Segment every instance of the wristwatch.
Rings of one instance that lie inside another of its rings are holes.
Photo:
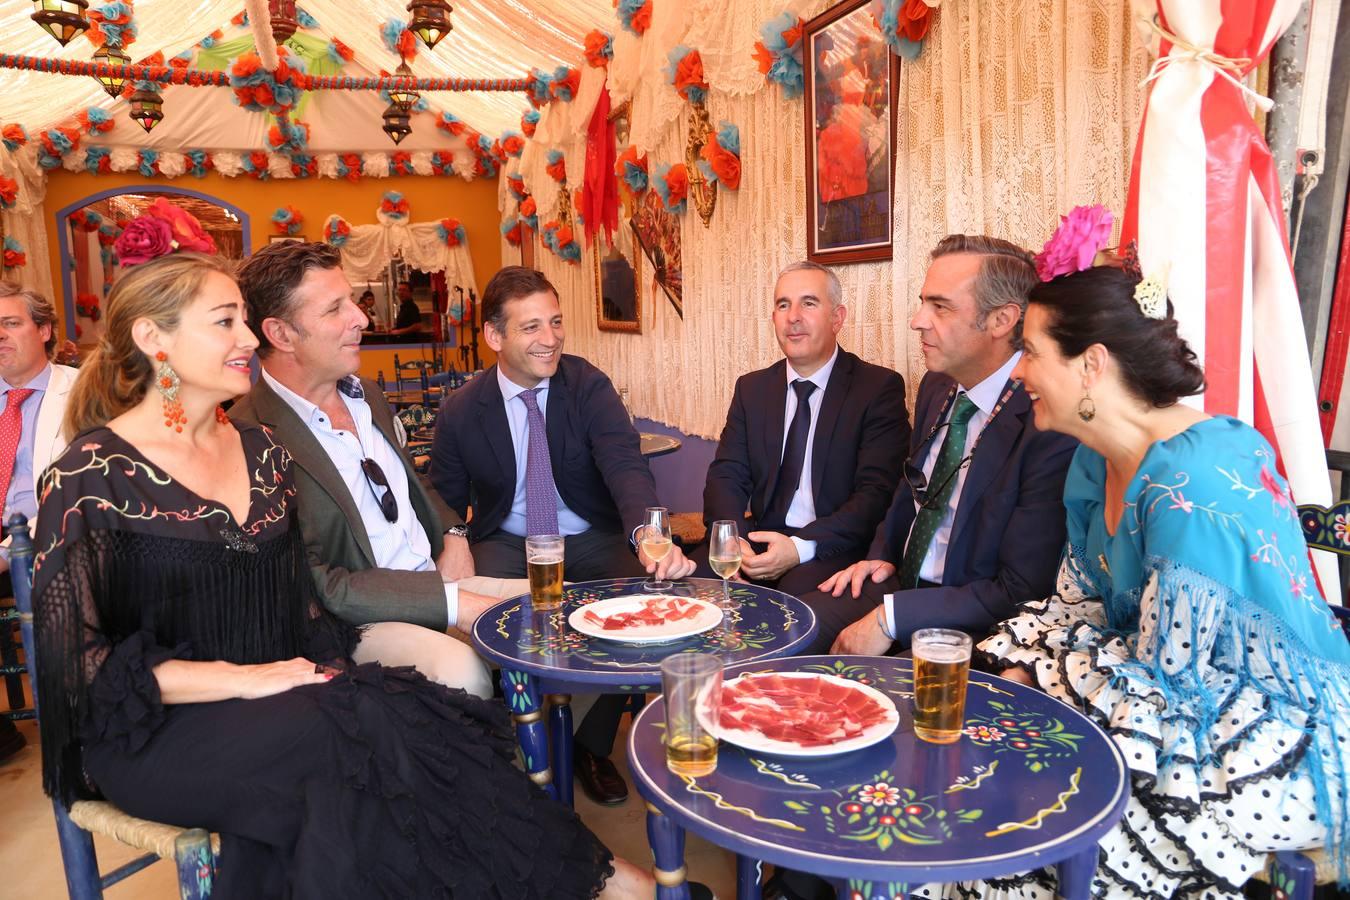
[[[469,531],[468,526],[462,524],[453,526],[445,530],[444,537],[454,537],[467,538]]]

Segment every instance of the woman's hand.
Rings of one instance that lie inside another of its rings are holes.
[[[1023,668],[1014,667],[1006,669],[1000,673],[1000,676],[1011,681],[1017,682],[1029,686],[1036,687],[1030,675]]]
[[[239,697],[245,699],[257,699],[281,693],[301,685],[325,683],[333,678],[333,672],[318,672],[314,663],[304,657],[263,664],[240,666]]]

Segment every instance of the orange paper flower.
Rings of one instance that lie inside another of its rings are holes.
[[[753,57],[756,61],[759,72],[767,75],[773,65],[775,58],[772,52],[766,47],[762,41],[755,41]]]
[[[922,0],[906,0],[905,4],[900,11],[897,24],[897,31],[899,35],[910,41],[917,43],[925,37],[928,31],[932,16],[933,8]]]
[[[723,148],[713,139],[703,145],[701,152],[702,158],[707,161],[721,184],[730,190],[738,190],[741,174],[741,161],[737,155]]]
[[[675,70],[674,85],[683,97],[691,87],[707,91],[708,85],[704,78],[704,71],[700,53],[696,50],[690,50],[678,63]]]
[[[667,174],[665,179],[669,194],[669,205],[673,207],[686,200],[688,192],[688,179],[686,166],[682,163],[673,165]]]
[[[6,208],[11,207],[16,203],[18,190],[18,185],[15,180],[0,175],[0,205]]]
[[[632,17],[631,24],[633,31],[640,35],[644,33],[651,26],[652,10],[652,0],[648,0]]]

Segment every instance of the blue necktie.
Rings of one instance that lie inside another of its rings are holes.
[[[786,517],[803,474],[804,462],[810,428],[811,413],[808,399],[816,387],[815,383],[802,379],[791,382],[797,397],[797,406],[787,434],[778,479],[765,516],[766,523],[775,527],[784,527]]]
[[[528,447],[526,469],[526,524],[527,536],[558,534],[557,493],[551,465],[544,417],[538,405],[537,394],[540,388],[522,391],[519,395],[527,410]]]

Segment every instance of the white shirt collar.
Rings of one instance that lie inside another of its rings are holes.
[[[497,371],[497,376],[500,389],[504,399],[508,403],[520,394],[532,388],[521,387],[509,379],[498,364]],[[551,378],[544,378],[534,387],[542,391],[548,388]]]
[[[12,386],[0,378],[0,395],[6,394],[11,390],[24,388],[39,391],[45,391],[49,385],[52,369],[52,365],[49,361],[39,373],[24,385]]]
[[[317,406],[282,383],[271,375],[265,366],[260,366],[260,375],[271,389],[308,425],[312,426],[322,411]]]
[[[828,361],[810,376],[803,379],[813,383],[819,391],[823,392],[826,388],[831,374],[839,353],[839,348],[837,344]],[[796,380],[804,378],[797,372],[789,360],[785,367],[787,382],[789,386]]]
[[[968,389],[960,386],[979,410],[987,415],[992,413],[1013,370],[1022,356],[1021,351],[1016,351],[1000,368],[973,387]]]

